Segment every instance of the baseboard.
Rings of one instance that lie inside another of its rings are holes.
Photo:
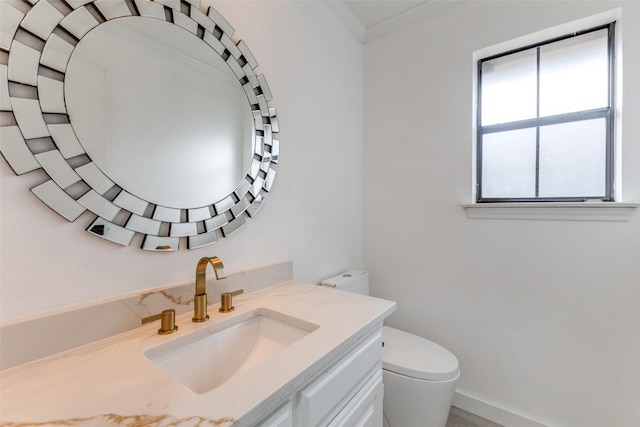
[[[486,419],[507,427],[550,427],[549,425],[537,421],[504,408],[499,407],[479,399],[460,392],[456,392],[452,404],[456,407]]]

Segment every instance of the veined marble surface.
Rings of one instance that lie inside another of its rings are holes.
[[[194,280],[191,280],[150,290],[137,295],[130,295],[91,304],[9,323],[0,327],[0,370],[6,369],[130,330],[140,327],[142,318],[173,308],[177,314],[193,311],[193,302],[195,290]],[[221,293],[242,289],[247,293],[292,280],[292,261],[285,262],[229,273],[227,278],[217,281],[212,271],[208,270],[207,291],[209,304],[219,302]]]
[[[170,335],[157,335],[158,322],[84,346],[0,372],[0,426],[66,425],[225,426],[251,426],[279,406],[295,390],[308,381],[313,373],[325,368],[329,362],[345,352],[377,327],[395,308],[394,302],[297,282],[287,282],[234,298],[235,311],[228,314],[217,313],[218,303],[209,307],[210,321],[193,324],[190,312],[177,317],[178,332]],[[286,316],[315,324],[318,328],[241,375],[233,377],[221,386],[203,394],[196,393],[173,379],[144,356],[146,350],[207,328],[218,329],[238,318],[260,308],[272,310]]]

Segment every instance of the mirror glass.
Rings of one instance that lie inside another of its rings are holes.
[[[135,17],[127,17],[106,22],[90,31],[76,46],[68,64],[64,87],[69,119],[82,145],[89,156],[106,175],[126,191],[157,205],[181,209],[213,204],[230,194],[247,173],[253,157],[255,133],[251,108],[242,86],[225,61],[200,38],[180,27],[165,21]]]

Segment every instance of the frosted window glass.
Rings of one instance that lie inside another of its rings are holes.
[[[567,123],[544,127],[540,128],[539,197],[605,196],[606,180],[606,122],[604,118],[595,120]]]
[[[483,136],[482,147],[482,197],[487,198],[502,198],[535,197],[536,157],[536,128],[529,128],[520,130],[492,133]]]
[[[597,108],[608,107],[608,33],[606,29],[540,47],[540,117]]]
[[[532,49],[487,61],[482,63],[481,108],[481,125],[486,126],[492,124],[503,123],[536,117],[537,107],[537,68],[536,49]]]

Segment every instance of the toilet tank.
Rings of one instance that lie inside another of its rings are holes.
[[[332,287],[340,290],[357,293],[365,295],[369,295],[369,287],[368,274],[366,271],[356,270],[350,270],[338,275],[326,279],[321,282],[322,286]]]

